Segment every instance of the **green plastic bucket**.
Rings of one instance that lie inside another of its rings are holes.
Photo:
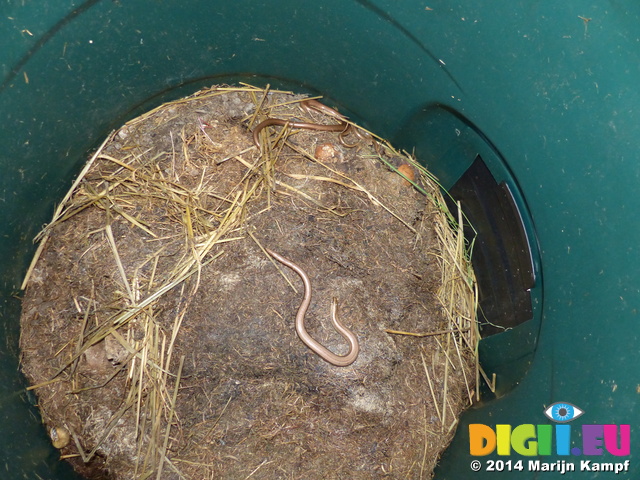
[[[484,388],[484,401],[463,415],[454,441],[443,457],[436,479],[493,478],[500,469],[501,478],[550,478],[559,475],[551,466],[576,465],[563,478],[635,478],[640,468],[623,449],[637,435],[640,351],[638,347],[640,287],[636,185],[640,176],[637,147],[640,130],[639,47],[640,5],[636,2],[488,2],[328,0],[324,2],[160,1],[61,2],[4,2],[1,15],[0,154],[0,250],[2,254],[0,318],[4,338],[0,345],[0,478],[76,478],[51,446],[19,369],[19,288],[34,248],[32,239],[45,223],[90,152],[114,128],[145,110],[213,84],[245,82],[319,94],[354,120],[417,155],[463,203],[477,224],[480,274],[486,324],[480,352],[485,372],[496,375],[496,392]],[[568,424],[546,417],[546,408],[565,401],[585,412]],[[496,433],[497,449],[491,450],[491,434],[478,441],[484,454],[472,455],[469,425],[482,425]],[[597,435],[601,425],[613,425],[617,449]],[[588,470],[595,465],[622,465],[623,473]]]

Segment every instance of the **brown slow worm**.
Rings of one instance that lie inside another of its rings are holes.
[[[328,125],[308,123],[274,118],[268,118],[257,125],[253,131],[253,136],[254,144],[260,149],[259,134],[261,130],[268,126],[275,125],[284,126],[288,125],[293,128],[312,130],[324,131],[343,132],[347,127],[345,123]]]
[[[334,327],[349,343],[349,352],[343,356],[337,355],[330,351],[311,337],[305,328],[305,315],[311,301],[312,294],[310,281],[304,270],[294,263],[269,249],[265,249],[267,253],[281,263],[295,271],[302,279],[304,286],[304,298],[298,310],[295,321],[296,332],[300,338],[309,348],[326,361],[336,366],[344,367],[353,363],[356,359],[359,353],[359,343],[356,335],[344,326],[341,323],[337,317],[337,300],[333,298],[331,308],[331,317]]]
[[[260,148],[259,135],[260,131],[267,127],[272,125],[285,126],[287,125],[293,128],[322,131],[340,132],[339,138],[341,143],[347,147],[353,147],[357,144],[347,144],[345,138],[351,132],[362,140],[367,141],[372,139],[370,135],[362,132],[356,127],[345,121],[346,117],[342,116],[339,112],[315,100],[306,100],[299,103],[305,111],[315,110],[333,117],[341,122],[338,124],[332,124],[328,125],[294,121],[274,118],[268,118],[257,125],[253,131],[253,140],[256,147]]]

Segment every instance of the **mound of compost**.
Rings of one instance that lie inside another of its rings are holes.
[[[21,345],[23,370],[36,392],[43,419],[60,454],[89,479],[165,478],[170,479],[313,479],[430,478],[434,465],[454,433],[458,415],[471,402],[475,381],[474,284],[460,229],[444,205],[438,186],[421,164],[317,101],[289,93],[246,87],[214,87],[148,112],[114,132],[92,157],[40,237],[40,248],[29,275],[23,305]],[[341,324],[355,336],[351,341],[337,330]],[[301,307],[310,291],[312,295],[306,313]]]

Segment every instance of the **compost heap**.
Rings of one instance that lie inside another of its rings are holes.
[[[80,473],[91,479],[165,478],[170,479],[313,479],[430,478],[436,461],[453,436],[459,413],[472,401],[475,385],[475,284],[457,215],[448,213],[436,182],[419,163],[317,101],[288,93],[242,86],[210,88],[153,110],[120,128],[95,152],[41,234],[39,248],[25,283],[21,342],[23,370],[30,382],[53,443]],[[301,275],[266,250],[298,266],[308,276],[313,295],[305,318],[307,334],[318,344],[341,358],[350,351],[358,357],[347,366],[335,366],[304,344],[294,325],[305,291]],[[332,323],[332,314],[357,338],[351,348]]]

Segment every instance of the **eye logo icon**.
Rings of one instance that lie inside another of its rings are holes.
[[[551,420],[560,423],[567,423],[579,417],[584,413],[581,409],[574,405],[566,402],[557,402],[545,408],[544,414]]]

